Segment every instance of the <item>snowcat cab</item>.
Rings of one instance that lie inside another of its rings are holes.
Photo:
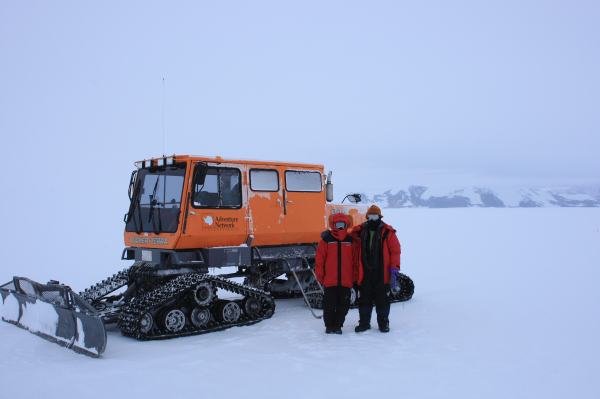
[[[321,232],[326,228],[326,179],[321,165],[289,163],[226,160],[219,158],[207,158],[178,156],[139,162],[140,168],[133,173],[130,188],[131,205],[126,217],[124,258],[147,262],[165,267],[200,267],[247,266],[263,252],[273,252],[268,247],[289,247],[298,253],[310,253]],[[358,219],[360,210],[346,206],[348,212]]]

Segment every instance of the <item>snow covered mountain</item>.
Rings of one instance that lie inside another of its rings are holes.
[[[508,188],[492,189],[484,187],[473,187],[450,188],[430,187],[418,185],[412,185],[407,188],[396,191],[388,190],[382,193],[362,193],[364,203],[376,203],[383,207],[394,208],[416,207],[437,208],[472,207],[600,207],[600,187],[519,188]]]

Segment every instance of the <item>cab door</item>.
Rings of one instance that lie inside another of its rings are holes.
[[[248,196],[249,230],[254,238],[252,244],[256,246],[273,245],[279,245],[285,242],[284,229],[283,198],[283,190],[282,177],[279,170],[275,167],[261,166],[250,166],[248,169]]]
[[[284,177],[285,185],[283,194],[284,208],[284,227],[286,235],[291,241],[298,243],[310,243],[317,242],[322,231],[326,228],[325,213],[325,193],[322,173],[318,170],[307,170],[292,168],[286,168],[284,172]]]
[[[199,163],[195,166],[185,231],[180,238],[180,248],[205,248],[223,246],[238,246],[246,242],[248,235],[247,208],[245,204],[245,196],[243,190],[242,172],[243,168],[236,164],[223,164]],[[204,168],[201,173],[196,172],[197,168]]]

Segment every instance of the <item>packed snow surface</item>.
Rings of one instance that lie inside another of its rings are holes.
[[[108,330],[108,346],[102,358],[94,359],[75,353],[5,323],[0,323],[0,377],[3,398],[48,398],[166,397],[238,398],[367,398],[374,397],[417,398],[600,398],[600,288],[600,209],[541,208],[537,209],[466,209],[384,209],[385,220],[396,227],[403,247],[402,268],[416,283],[415,297],[408,303],[392,305],[390,334],[379,333],[376,328],[358,335],[352,331],[359,314],[351,309],[342,336],[325,335],[322,321],[313,319],[301,299],[278,300],[274,317],[254,325],[205,335],[161,341],[140,342],[121,336],[117,330]],[[69,271],[53,264],[57,276],[66,282],[70,275],[86,273],[87,267]],[[7,281],[15,272],[4,265],[1,273]],[[106,275],[116,272],[118,268],[106,269]]]
[[[18,321],[19,317],[19,305],[18,301],[15,296],[9,294],[6,298],[2,299],[3,301],[2,306],[0,306],[0,318],[10,321]]]

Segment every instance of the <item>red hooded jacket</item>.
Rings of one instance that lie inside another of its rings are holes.
[[[335,223],[342,221],[345,222],[347,227],[351,228],[351,218],[347,215],[339,213],[330,215],[329,222],[330,229],[323,232],[317,248],[315,263],[315,272],[318,280],[324,287],[341,286],[349,288],[353,286],[354,278],[356,274],[353,250],[354,247],[352,238],[346,229],[342,230],[335,229]]]
[[[388,224],[382,222],[381,236],[383,272],[384,284],[389,284],[390,278],[390,271],[392,268],[396,268],[400,269],[400,265],[401,245],[396,235],[396,231]],[[354,240],[353,245],[354,249],[355,263],[356,263],[354,280],[360,284],[361,284],[364,276],[363,271],[362,246],[361,239],[361,233],[364,227],[364,224],[355,227],[352,231],[351,234]]]

